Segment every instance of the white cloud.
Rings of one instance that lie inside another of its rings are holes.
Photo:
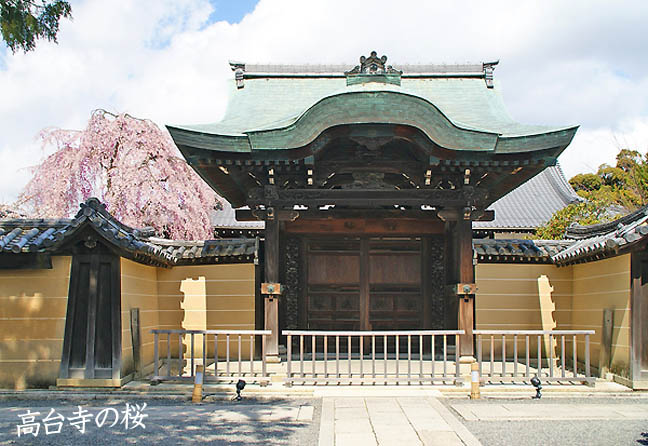
[[[616,128],[604,127],[592,129],[580,129],[570,146],[559,158],[565,174],[568,178],[579,173],[590,172],[596,172],[601,164],[615,165],[616,161],[616,154],[622,149],[628,149],[637,150],[644,154],[648,151],[648,117],[636,117],[620,123]]]
[[[388,56],[391,63],[459,62],[501,59],[496,75],[504,87],[505,98],[513,115],[523,123],[582,124],[573,144],[560,159],[568,175],[614,160],[616,149],[613,136],[632,138],[645,152],[648,114],[648,59],[641,57],[647,37],[648,2],[641,0],[616,1],[583,0],[534,2],[514,0],[495,2],[471,1],[442,2],[405,0],[398,2],[367,0],[263,0],[238,25],[221,22],[206,24],[212,10],[207,0],[116,0],[111,2],[89,0],[73,3],[74,22],[63,22],[58,45],[41,43],[34,53],[5,56],[0,71],[0,199],[13,198],[28,176],[18,168],[33,164],[42,156],[33,136],[45,126],[82,128],[95,107],[153,119],[160,124],[218,121],[226,105],[226,80],[233,76],[226,61],[234,59],[252,62],[298,63],[356,63],[359,56],[374,49]]]

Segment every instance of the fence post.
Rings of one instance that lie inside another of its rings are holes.
[[[155,330],[154,333],[154,370],[153,377],[158,376],[159,372],[159,335]]]
[[[470,399],[480,399],[480,382],[479,365],[476,361],[471,364],[471,388]]]
[[[460,337],[459,335],[455,335],[456,339],[455,344],[455,380],[455,385],[459,387],[461,386],[463,381],[461,377],[460,366]]]
[[[585,336],[585,374],[587,379],[588,377],[588,385],[591,385],[590,380],[591,376],[590,367],[590,337],[587,333]]]
[[[266,336],[267,335],[263,334],[261,335],[262,341],[261,357],[262,363],[262,376],[263,378],[267,378],[266,362]],[[261,385],[262,387],[266,387],[268,385],[268,381],[269,380],[265,379],[261,381]]]
[[[194,385],[192,397],[192,403],[200,403],[202,400],[203,383],[204,365],[197,365],[196,367],[195,374]]]
[[[292,355],[292,335],[287,335],[287,379],[285,384],[288,388],[292,386],[292,375],[291,371]]]

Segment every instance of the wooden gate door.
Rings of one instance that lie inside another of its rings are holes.
[[[307,327],[311,330],[336,330],[353,331],[366,329],[361,322],[361,309],[360,282],[361,259],[360,240],[356,238],[351,239],[319,240],[309,240],[307,244],[307,295],[306,299],[307,317]]]
[[[308,329],[349,331],[368,330],[410,330],[423,328],[424,320],[421,272],[421,240],[414,238],[385,239],[364,237],[360,238],[326,239],[308,240],[307,245],[307,266],[306,309]]]
[[[420,240],[378,240],[369,240],[369,251],[368,255],[369,267],[368,281],[369,291],[369,325],[372,330],[410,330],[423,328],[423,296],[421,286],[421,265]]]
[[[119,257],[112,255],[74,255],[72,264],[65,332],[60,374],[60,378],[107,379],[116,379],[120,378],[121,356],[121,318]]]

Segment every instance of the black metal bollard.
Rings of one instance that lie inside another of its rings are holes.
[[[536,391],[536,395],[531,398],[533,399],[539,399],[542,397],[541,390],[542,389],[541,382],[537,375],[530,379],[531,384],[535,387]]]

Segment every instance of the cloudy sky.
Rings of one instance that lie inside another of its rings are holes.
[[[213,122],[220,120],[226,103],[226,80],[232,77],[227,60],[266,63],[343,63],[356,66],[358,57],[375,49],[393,64],[501,61],[495,72],[512,115],[520,122],[533,124],[582,125],[575,139],[560,159],[567,176],[596,169],[603,162],[612,163],[619,147],[630,147],[646,153],[648,143],[648,0],[439,1],[327,0],[98,0],[72,1],[74,20],[62,22],[58,45],[41,42],[35,52],[11,54],[0,43],[0,202],[12,201],[30,176],[28,166],[36,164],[44,155],[35,136],[43,127],[83,128],[93,109],[101,108],[154,120],[157,124]]]

